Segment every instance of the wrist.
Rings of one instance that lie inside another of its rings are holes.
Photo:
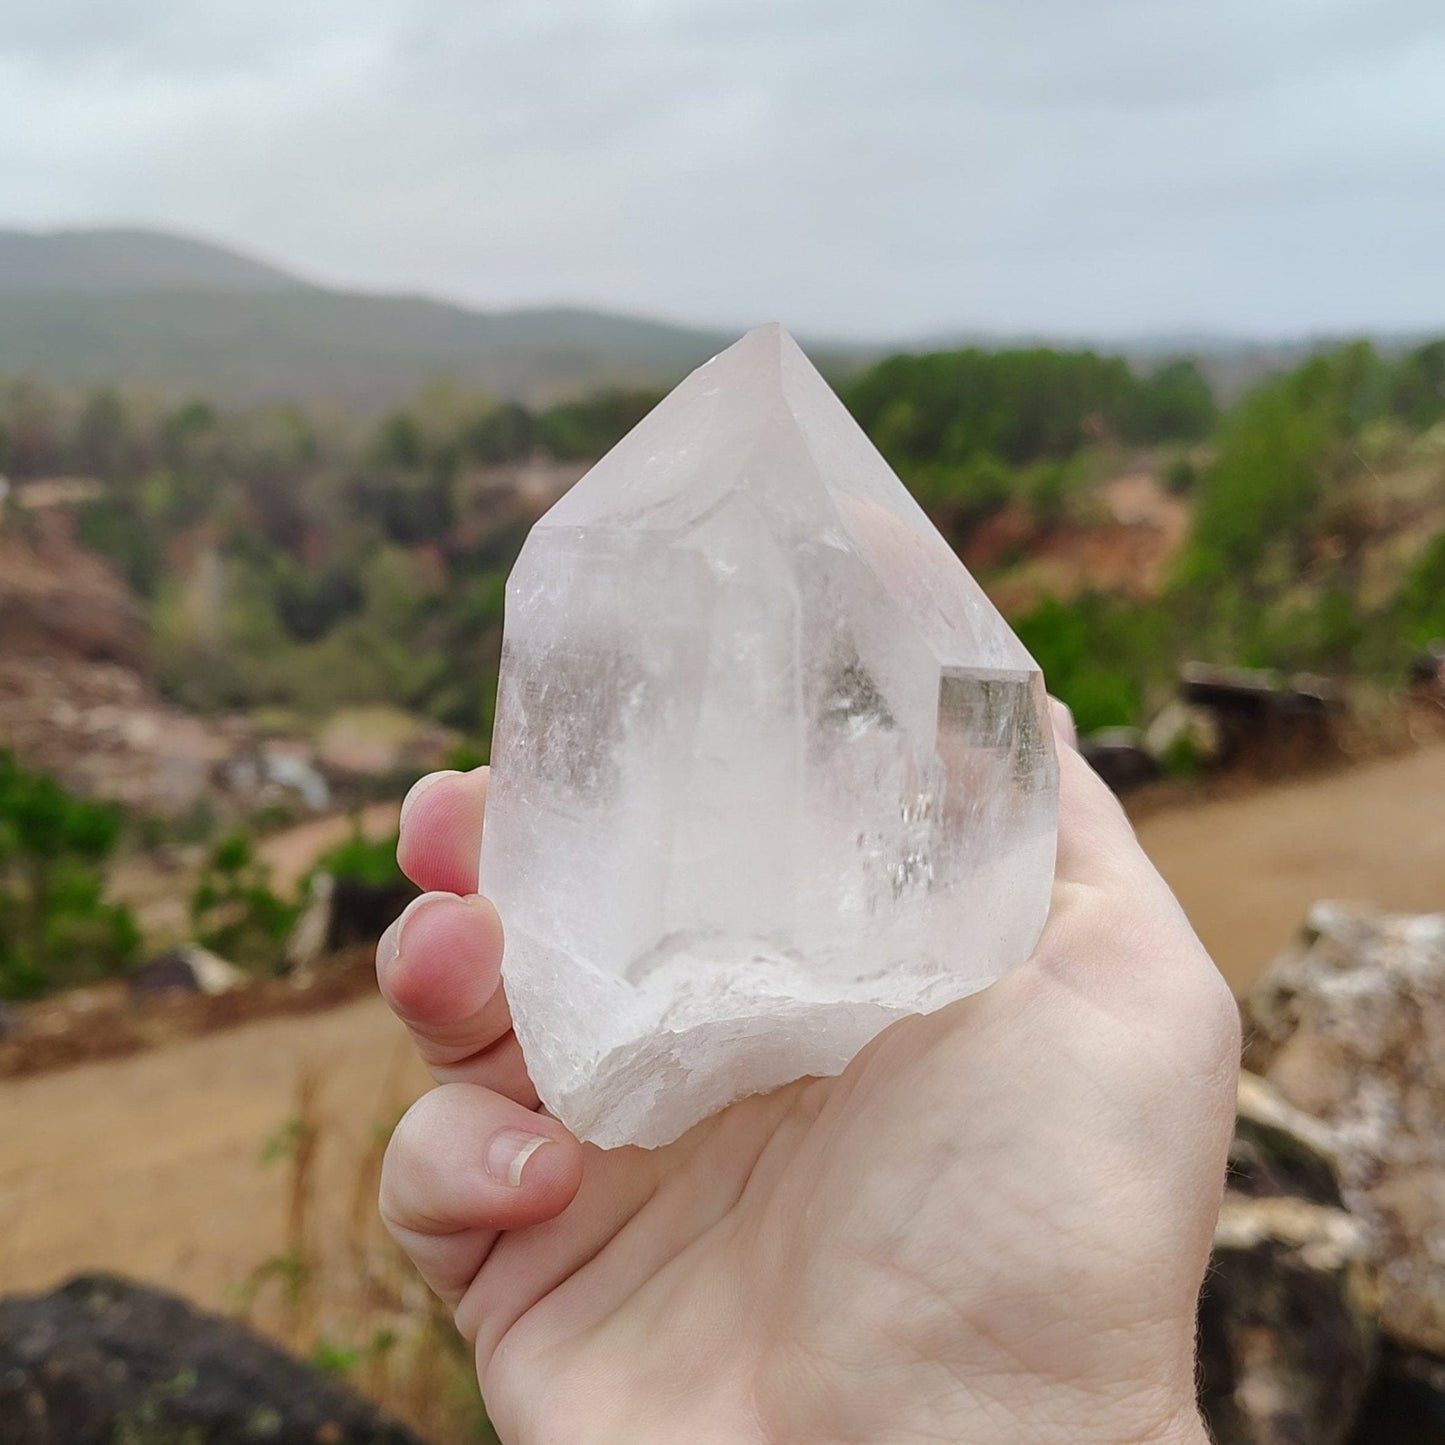
[[[966,1445],[1160,1445],[1213,1445],[1197,1407],[1192,1374],[1173,1391],[1156,1381],[1104,1395],[1086,1389],[1032,1381],[995,1393],[977,1387],[950,1389],[940,1381],[909,1383],[915,1387],[902,1392],[874,1389],[861,1396],[855,1388],[799,1390],[781,1410],[776,1400],[758,1413],[749,1412],[745,1429],[734,1415],[715,1438],[732,1442],[744,1440],[764,1445],[779,1439],[814,1445],[841,1445],[841,1441],[884,1439],[903,1445],[937,1445],[944,1440]],[[686,1436],[672,1434],[667,1437],[709,1442],[714,1438],[696,1422]]]

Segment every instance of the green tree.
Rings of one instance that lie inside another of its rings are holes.
[[[1391,390],[1391,410],[1401,420],[1416,430],[1424,430],[1445,419],[1445,339],[1422,347],[1406,356],[1398,365]]]
[[[426,461],[426,442],[421,425],[412,414],[399,410],[384,420],[378,430],[371,449],[373,460],[381,466],[404,469],[419,469]]]
[[[491,409],[465,428],[460,440],[462,450],[474,460],[484,464],[495,464],[524,458],[537,443],[537,422],[527,408],[516,402],[508,402]]]
[[[1168,440],[1199,440],[1209,435],[1217,424],[1220,414],[1211,389],[1194,362],[1182,359],[1165,363],[1139,382],[1128,429],[1133,440],[1152,442]]]
[[[542,413],[536,420],[536,438],[554,457],[566,459],[590,459],[598,457],[608,450],[652,409],[660,399],[660,393],[643,390],[608,389],[578,400],[555,405]]]
[[[120,397],[112,387],[92,393],[78,420],[75,441],[75,459],[78,469],[90,475],[110,479],[119,475],[125,468],[128,460],[129,442],[125,409]]]
[[[909,464],[965,464],[985,455],[1012,466],[1068,458],[1093,438],[1107,434],[1129,435],[1138,409],[1141,384],[1123,360],[1087,353],[1039,349],[991,352],[974,349],[925,355],[896,355],[870,369],[847,389],[846,399],[856,418],[894,464],[906,470]]]
[[[1261,384],[1243,397],[1223,425],[1214,462],[1200,480],[1192,538],[1181,565],[1181,581],[1197,588],[1233,587],[1259,590],[1263,565],[1273,558],[1282,577],[1295,574],[1325,490],[1356,463],[1351,443],[1365,425],[1388,413],[1392,372],[1369,345],[1364,343],[1310,360],[1292,372]]]
[[[129,911],[105,900],[103,864],[116,847],[123,822],[119,808],[73,797],[52,778],[22,769],[10,752],[0,751],[0,997],[25,997],[121,971],[132,962],[140,937]]]

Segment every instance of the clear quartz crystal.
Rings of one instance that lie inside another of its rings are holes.
[[[505,923],[504,978],[516,1031],[542,1102],[581,1137],[605,1146],[664,1144],[731,1101],[809,1075],[836,1074],[884,1026],[976,992],[1027,957],[1044,923],[1054,868],[1058,769],[1039,668],[790,336],[765,325],[693,373],[535,525],[510,578],[481,882]]]

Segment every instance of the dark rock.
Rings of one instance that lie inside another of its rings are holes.
[[[1143,745],[1141,735],[1136,728],[1113,728],[1087,735],[1080,741],[1080,750],[1085,759],[1117,795],[1158,778],[1160,770],[1158,763]]]
[[[1407,679],[1412,686],[1429,691],[1437,691],[1445,695],[1445,640],[1439,640],[1432,643],[1410,660],[1407,670]]]
[[[1179,695],[1188,704],[1208,711],[1216,720],[1220,762],[1275,773],[1283,769],[1307,766],[1339,753],[1338,725],[1344,713],[1344,697],[1337,685],[1327,679],[1303,675],[1285,679],[1274,672],[1191,663],[1180,669]]]
[[[388,926],[419,892],[416,886],[405,880],[389,884],[370,884],[343,878],[336,881],[327,943],[328,951],[335,952],[352,945],[377,941]]]
[[[318,873],[312,877],[308,898],[286,943],[287,970],[307,970],[325,957],[357,944],[375,943],[390,924],[420,891],[405,879],[392,883],[374,884]]]
[[[1349,1445],[1441,1445],[1445,1440],[1445,1359],[1386,1346],[1375,1383],[1368,1396],[1354,1433],[1349,1438]]]
[[[1334,1137],[1319,1121],[1288,1104],[1258,1076],[1243,1071],[1239,1077],[1235,1134],[1230,1148],[1228,1185],[1232,1193],[1255,1198],[1290,1197],[1343,1210]]]
[[[413,1433],[388,1419],[347,1387],[321,1375],[238,1324],[197,1310],[181,1298],[110,1275],[81,1276],[49,1295],[0,1299],[0,1439],[7,1445],[112,1445],[133,1441],[225,1445],[422,1445]]]
[[[1213,1258],[1200,1301],[1199,1366],[1201,1405],[1216,1445],[1345,1445],[1372,1379],[1376,1342],[1370,1232],[1346,1211],[1290,1197],[1250,1198],[1228,1194],[1217,1226]]]

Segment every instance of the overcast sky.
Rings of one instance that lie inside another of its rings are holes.
[[[775,317],[808,334],[886,338],[960,329],[1111,335],[1190,328],[1268,335],[1359,329],[1445,330],[1445,0],[690,0],[52,0],[7,9],[0,27],[0,225],[153,224],[230,242],[328,283],[426,292],[490,306],[570,301],[732,326]]]

